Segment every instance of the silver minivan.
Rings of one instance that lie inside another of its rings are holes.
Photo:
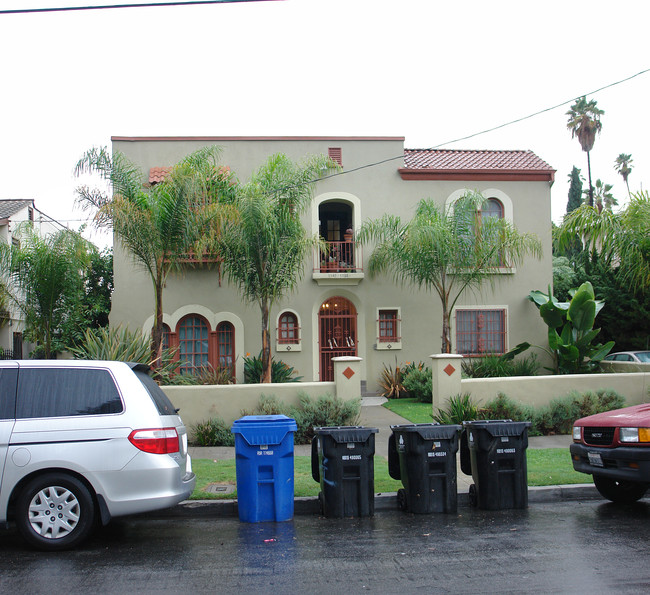
[[[0,361],[0,522],[15,521],[18,530],[29,544],[43,550],[67,549],[77,545],[89,535],[96,521],[106,524],[114,517],[170,507],[189,497],[194,488],[195,480],[187,450],[187,432],[177,412],[165,394],[149,375],[147,366],[131,363],[104,361]]]

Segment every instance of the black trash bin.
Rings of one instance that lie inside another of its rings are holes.
[[[471,504],[482,509],[491,510],[526,508],[528,503],[526,450],[528,445],[527,430],[531,422],[514,422],[510,420],[485,420],[481,421],[464,422],[461,438],[461,470],[468,475],[471,473],[474,483],[470,488],[469,495]],[[469,474],[467,467],[468,453],[471,469]]]
[[[398,502],[403,510],[418,514],[424,514],[437,512],[446,513],[457,513],[457,485],[456,454],[458,450],[460,426],[432,424],[412,424],[391,426],[392,433],[389,439],[389,473],[392,478],[401,480],[405,488],[398,491]]]
[[[321,511],[325,516],[333,518],[373,516],[374,512],[374,470],[375,434],[379,429],[357,426],[339,426],[335,427],[314,427],[315,435],[312,441],[311,461],[313,479],[320,483],[321,489],[319,496]]]

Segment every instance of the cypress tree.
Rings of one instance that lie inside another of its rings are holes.
[[[582,189],[583,181],[580,174],[580,169],[574,166],[570,175],[569,176],[570,186],[568,194],[568,199],[566,211],[567,215],[582,205]]]

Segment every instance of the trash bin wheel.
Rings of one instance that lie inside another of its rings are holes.
[[[476,507],[478,504],[478,500],[477,495],[476,488],[475,484],[471,484],[469,487],[469,494],[468,492],[470,504],[472,507]]]
[[[399,489],[397,492],[397,499],[400,510],[405,511],[407,510],[407,504],[406,493],[405,489]]]

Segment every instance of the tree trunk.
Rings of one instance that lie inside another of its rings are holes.
[[[163,322],[163,304],[162,300],[163,286],[162,278],[160,277],[155,279],[154,283],[155,291],[155,319],[152,331],[151,344],[151,354],[152,364],[155,368],[161,366],[162,356]]]
[[[589,189],[589,206],[593,207],[594,206],[593,195],[593,190],[591,173],[590,160],[590,153],[591,152],[587,151],[588,167]]]
[[[272,383],[272,367],[269,325],[269,320],[270,308],[267,300],[262,300],[261,303],[262,325],[262,369],[263,369],[261,381],[263,383]]]
[[[443,315],[442,326],[442,353],[451,353],[450,317],[448,309],[448,305],[446,299],[443,299],[442,304]]]

